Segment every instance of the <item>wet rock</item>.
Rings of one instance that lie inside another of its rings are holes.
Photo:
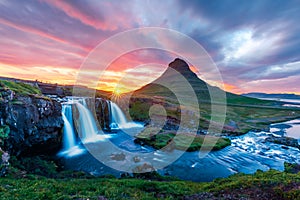
[[[270,136],[264,140],[267,142],[270,142],[283,145],[293,147],[295,147],[300,149],[300,146],[297,139],[288,137],[283,137],[285,136],[281,137]]]
[[[141,158],[137,156],[135,156],[134,158],[133,156],[133,161],[136,163],[141,161]]]
[[[112,160],[121,161],[125,160],[126,156],[125,154],[121,153],[119,154],[112,154],[110,157]]]
[[[61,145],[63,122],[61,114],[61,104],[44,96],[24,95],[11,95],[12,91],[8,90],[1,92],[2,98],[0,102],[0,121],[2,126],[8,126],[10,129],[9,137],[5,140],[4,149],[15,155],[25,154],[50,153],[48,154],[54,153],[59,149]]]
[[[101,127],[101,129],[109,131],[111,131],[110,127],[111,119],[109,112],[110,108],[109,101],[106,100],[101,98],[96,98],[94,104],[95,102],[94,108],[95,106],[95,111],[97,119]]]
[[[138,166],[133,169],[133,173],[144,173],[151,172],[155,171],[155,169],[151,164],[145,163],[142,165]]]

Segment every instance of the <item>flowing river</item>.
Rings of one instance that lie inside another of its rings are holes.
[[[69,156],[65,156],[62,158],[67,168],[77,170],[85,171],[97,176],[106,175],[110,174],[119,177],[124,173],[118,170],[127,169],[132,172],[132,168],[144,165],[146,163],[150,165],[161,166],[166,166],[161,169],[156,170],[162,175],[170,175],[181,179],[195,181],[211,181],[216,178],[221,177],[226,177],[232,174],[240,172],[250,174],[260,170],[265,171],[271,169],[284,170],[284,162],[295,163],[300,163],[300,149],[264,141],[268,136],[273,135],[277,137],[289,136],[300,140],[300,119],[280,123],[272,124],[269,132],[249,132],[243,136],[230,137],[232,145],[218,151],[212,151],[202,158],[199,157],[199,152],[182,152],[178,150],[174,150],[168,153],[134,143],[134,139],[133,135],[142,130],[142,126],[131,127],[123,130],[118,130],[113,134],[103,133],[105,139],[89,143],[76,145],[76,150],[81,149],[80,153]],[[171,160],[170,157],[181,154],[178,159]]]

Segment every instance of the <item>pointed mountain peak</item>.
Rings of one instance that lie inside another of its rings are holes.
[[[175,69],[177,71],[182,73],[183,72],[190,71],[189,65],[183,60],[178,58],[177,58],[169,64],[169,67]]]

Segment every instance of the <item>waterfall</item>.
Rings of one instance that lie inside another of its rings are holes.
[[[83,140],[94,138],[97,136],[98,132],[98,131],[95,120],[90,110],[87,108],[86,103],[82,103],[85,105],[83,105],[80,103],[75,103],[79,112],[79,122],[82,136]]]
[[[132,122],[128,122],[123,112],[118,105],[113,102],[110,102],[111,121],[110,128],[113,129],[117,129],[121,128],[122,129],[127,128],[140,127],[144,127],[140,124],[139,124]]]
[[[75,124],[73,124],[73,119],[72,106],[75,105],[78,111],[79,117],[76,121],[78,126],[78,134],[82,137],[80,137],[83,144],[93,142],[104,141],[108,138],[113,136],[110,134],[105,134],[98,130],[94,116],[89,108],[85,98],[74,97],[71,99],[69,99],[67,103],[62,103],[62,116],[64,123],[63,149],[60,155],[65,156],[72,156],[77,155],[85,151],[80,144],[76,144]],[[114,130],[137,127],[143,127],[143,125],[132,122],[128,122],[124,114],[117,104],[107,100],[106,102],[108,106],[108,122],[105,122],[106,118],[104,108],[102,105],[102,112],[101,116],[103,117],[104,123],[110,124],[110,129]]]
[[[72,109],[72,105],[70,104],[62,104],[62,116],[64,123],[63,134],[63,149],[67,151],[75,146],[76,140],[74,131],[73,126]]]

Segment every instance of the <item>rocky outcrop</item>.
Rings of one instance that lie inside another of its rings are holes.
[[[96,117],[102,130],[105,130],[110,131],[110,126],[109,126],[111,122],[110,110],[110,106],[108,101],[104,99],[100,98],[96,98],[95,101],[95,109]]]
[[[17,95],[12,91],[8,89],[0,88],[0,127],[9,127],[9,132],[8,136],[3,143],[5,150],[15,155],[25,154],[50,153],[55,153],[60,148],[62,136],[63,121],[61,115],[61,104],[44,96],[30,95]]]
[[[283,145],[293,147],[298,148],[300,149],[300,146],[297,139],[292,138],[283,136],[281,137],[269,136],[271,137],[266,138],[265,140],[266,142],[270,142]],[[282,147],[285,148],[284,146]]]

